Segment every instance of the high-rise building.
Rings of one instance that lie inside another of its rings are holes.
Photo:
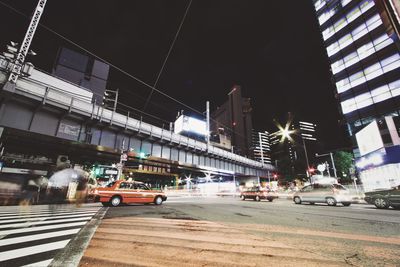
[[[340,104],[340,108],[347,126],[348,134],[352,137],[354,146],[356,146],[354,134],[375,119],[388,115],[396,116],[400,115],[400,60],[399,21],[399,2],[395,0],[313,0],[323,39],[330,62],[333,79],[336,85],[336,94]]]
[[[270,134],[271,156],[272,163],[276,164],[282,168],[286,168],[289,173],[299,177],[306,176],[306,171],[309,167],[313,166],[316,161],[315,154],[320,151],[316,129],[316,124],[309,122],[294,120],[287,129],[287,133],[282,133],[282,131],[277,131]],[[291,170],[288,170],[289,166]]]
[[[81,86],[93,92],[93,99],[96,103],[101,104],[103,100],[109,73],[109,65],[102,62],[91,57],[74,51],[64,47],[59,50],[59,51],[53,71],[53,74],[68,81]]]
[[[262,163],[271,163],[271,157],[270,155],[271,151],[269,137],[270,139],[270,134],[266,131],[262,132],[254,131],[253,129],[252,138],[252,144],[253,158],[258,161]]]
[[[228,101],[216,109],[211,115],[212,120],[210,124],[211,131],[215,133],[223,129],[225,133],[231,137],[231,144],[235,153],[249,157],[251,157],[251,153],[250,148],[252,140],[252,115],[251,117],[252,108],[250,102],[250,98],[246,98],[242,97],[241,88],[239,85],[234,85],[232,89],[228,94]]]

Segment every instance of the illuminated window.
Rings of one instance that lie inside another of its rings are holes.
[[[361,46],[357,49],[357,52],[354,52],[348,55],[343,59],[339,59],[339,60],[332,64],[332,70],[333,74],[335,74],[339,72],[345,68],[346,67],[347,68],[372,54],[376,51],[377,51],[381,49],[394,42],[386,35],[388,34],[384,34],[376,39],[372,42],[365,44]]]
[[[373,6],[374,6],[374,1],[370,0],[365,0],[367,1],[363,1],[359,6],[362,12],[363,13],[369,9]]]
[[[383,70],[381,68],[380,63],[376,63],[370,66],[365,69],[364,68],[364,73],[367,80],[370,80],[382,74],[383,74]]]
[[[342,0],[342,6],[344,7],[345,6],[353,0]]]
[[[368,92],[342,102],[341,103],[342,110],[343,114],[346,114],[356,110],[364,108],[371,105],[375,103],[381,102],[396,96],[400,95],[400,79],[387,85],[381,86],[373,90],[369,94]]]
[[[319,10],[326,5],[326,1],[320,1],[322,0],[315,2],[315,3],[314,5],[317,12]]]
[[[356,73],[347,78],[341,80],[336,83],[338,93],[344,92],[351,88],[381,75],[387,72],[400,67],[400,54],[395,54],[381,61],[370,66],[362,71]],[[351,87],[349,84],[350,81]],[[383,66],[381,69],[381,65]]]
[[[358,6],[354,8],[345,16],[341,18],[333,24],[334,25],[329,27],[324,31],[322,32],[324,40],[326,40],[332,36],[334,34],[338,32],[365,12],[373,6],[374,6],[374,4],[373,0],[367,0],[363,2]],[[337,5],[330,10],[322,14],[319,18],[320,26],[336,13],[336,9]],[[349,1],[344,4],[343,3],[346,1],[342,1],[342,5],[343,6],[349,2],[351,1]]]
[[[372,100],[371,95],[368,91],[367,93],[362,94],[356,97],[355,96],[355,101],[358,109],[360,109],[368,106],[373,104]]]
[[[390,92],[389,86],[387,85],[383,86],[382,86],[372,91],[371,90],[371,95],[373,99],[373,102],[376,103],[381,102],[385,100],[390,99],[392,96]]]
[[[346,114],[351,112],[357,109],[357,108],[354,98],[351,98],[351,99],[341,102],[341,105],[343,114]]]
[[[359,16],[361,15],[361,10],[357,7],[353,9],[346,15],[347,21],[349,23],[354,20]]]
[[[351,43],[359,39],[369,32],[373,30],[382,24],[382,20],[380,18],[378,14],[368,19],[365,25],[364,22],[350,33],[344,36],[337,42],[332,43],[331,45],[327,47],[327,51],[329,57],[335,54],[346,47]]]
[[[385,72],[387,72],[389,71],[397,68],[400,67],[400,55],[396,53],[396,54],[393,55],[381,61],[382,66]]]
[[[354,87],[367,81],[366,80],[366,79],[363,72],[361,71],[359,72],[358,72],[350,76],[349,78],[351,86],[352,87]]]

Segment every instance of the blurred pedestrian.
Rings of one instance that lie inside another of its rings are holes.
[[[89,175],[87,172],[83,172],[78,176],[76,192],[76,206],[80,208],[81,204],[85,202],[87,194],[88,188],[88,181]]]
[[[28,205],[35,204],[37,200],[39,190],[39,186],[37,185],[33,179],[30,179],[25,186],[22,192],[22,198],[19,204],[22,205]]]

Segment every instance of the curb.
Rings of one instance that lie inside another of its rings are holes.
[[[67,245],[62,251],[62,252],[57,254],[56,256],[48,266],[49,267],[73,267],[78,266],[81,259],[95,232],[100,224],[103,218],[108,210],[108,208],[102,208],[93,217],[78,233]]]

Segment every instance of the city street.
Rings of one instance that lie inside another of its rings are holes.
[[[97,1],[0,0],[0,152],[0,267],[19,267],[200,266],[400,266],[400,0],[224,1]]]
[[[379,210],[368,204],[355,204],[349,207],[329,207],[325,205],[295,205],[290,200],[280,199],[271,203],[266,201],[257,202],[250,200],[242,201],[237,198],[225,197],[196,198],[186,197],[168,199],[162,206],[146,205],[134,205],[109,208],[81,261],[81,266],[108,266],[113,264],[163,266],[173,266],[183,262],[187,265],[233,266],[231,265],[265,266],[265,261],[280,266],[289,266],[296,264],[311,266],[341,266],[345,265],[364,266],[396,266],[400,264],[400,241],[399,237],[400,221],[399,210]]]

